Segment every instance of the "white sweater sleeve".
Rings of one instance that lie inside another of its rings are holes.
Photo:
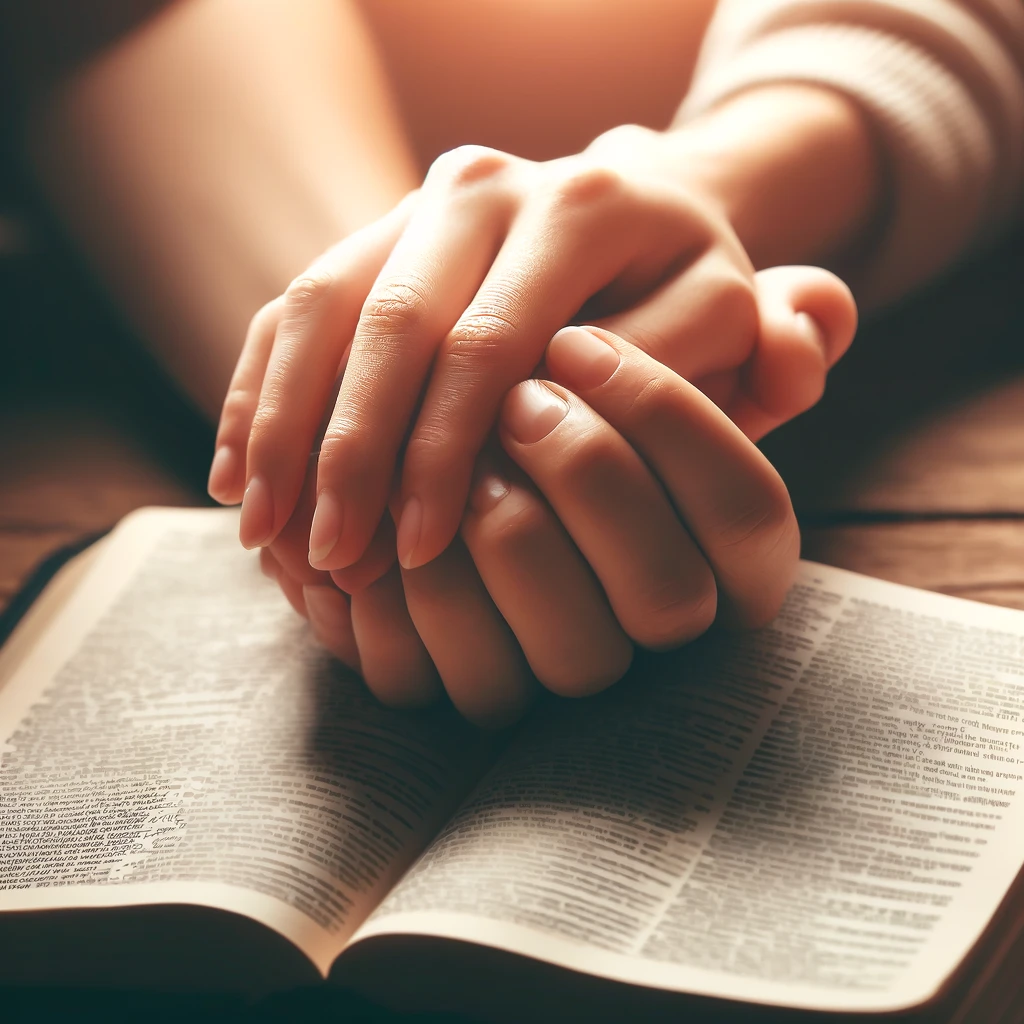
[[[740,90],[773,82],[808,82],[839,90],[858,103],[869,119],[882,148],[888,191],[884,224],[877,243],[854,274],[852,283],[862,302],[871,306],[896,298],[1011,222],[1020,204],[1024,166],[1024,3],[1020,0],[720,0],[681,117],[690,120]]]

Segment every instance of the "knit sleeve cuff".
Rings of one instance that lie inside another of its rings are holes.
[[[839,91],[857,103],[869,119],[884,155],[888,192],[887,219],[871,251],[855,267],[850,282],[863,306],[877,305],[897,297],[951,262],[960,252],[974,242],[1010,197],[993,193],[999,158],[996,142],[965,85],[924,50],[877,29],[857,25],[829,24],[786,28],[753,40],[724,60],[702,68],[681,113],[684,121],[698,116],[733,95],[761,84],[810,83]]]

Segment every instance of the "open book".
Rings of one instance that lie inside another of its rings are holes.
[[[517,1019],[586,1008],[613,1016],[688,1012],[769,1013],[756,1005],[866,1014],[918,1007],[921,1019],[994,1020],[995,1009],[1023,1000],[1024,884],[1013,885],[1024,859],[1024,614],[926,593],[807,563],[774,625],[748,636],[713,634],[672,656],[648,657],[608,693],[582,702],[548,699],[509,736],[479,734],[447,707],[413,715],[386,710],[312,642],[306,626],[236,542],[236,515],[222,510],[144,510],[60,571],[0,653],[0,982],[236,987],[258,992],[334,977],[394,1004]]]

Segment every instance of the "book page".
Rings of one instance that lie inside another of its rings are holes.
[[[604,696],[580,704],[554,703],[530,724],[431,847],[355,938],[398,933],[436,935],[478,942],[617,980],[707,995],[823,1010],[872,1011],[916,1005],[931,996],[976,940],[1024,861],[1024,614],[925,593],[806,563],[776,623],[754,635],[710,637],[626,680]]]
[[[191,902],[247,915],[280,932],[303,950],[324,974],[354,929],[426,844],[480,773],[481,738],[448,708],[414,715],[388,711],[371,698],[360,681],[314,644],[306,624],[259,571],[257,558],[237,544],[237,513],[220,510],[150,510],[130,516],[109,539],[69,598],[64,573],[13,637],[0,678],[0,911]]]

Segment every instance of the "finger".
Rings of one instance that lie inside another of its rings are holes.
[[[277,583],[294,610],[304,617],[308,617],[307,609],[305,603],[302,584],[286,571],[269,550],[263,548],[260,553],[260,566],[263,574]]]
[[[441,346],[418,418],[405,451],[402,480],[403,510],[398,524],[397,543],[400,562],[407,568],[423,564],[444,550],[457,530],[464,510],[474,462],[495,420],[500,403],[508,388],[533,372],[552,333],[569,320],[588,297],[615,278],[632,257],[637,238],[650,234],[655,222],[664,233],[668,209],[624,201],[627,185],[610,170],[581,164],[577,172],[564,178],[553,195],[540,198],[514,223],[484,282]],[[615,244],[595,244],[595,240],[614,239]]]
[[[265,577],[276,582],[281,569],[280,565],[269,549],[259,549],[259,556],[260,570]]]
[[[512,724],[525,713],[538,687],[517,640],[492,601],[462,541],[457,538],[446,550],[426,566],[401,572],[409,614],[441,678],[451,701],[464,717],[486,728],[501,728]]]
[[[724,618],[742,625],[762,625],[776,613],[791,580],[799,551],[799,534],[786,487],[770,463],[717,406],[692,385],[633,346],[598,328],[567,328],[554,336],[546,354],[546,367],[552,378],[575,392],[625,438],[657,476],[714,571]]]
[[[323,586],[331,583],[350,594],[362,589],[381,577],[395,561],[394,526],[390,515],[383,516],[373,541],[363,557],[354,565],[344,570],[329,574],[310,567],[308,555],[308,538],[315,500],[316,470],[314,464],[310,463],[292,516],[269,547],[277,559],[291,575],[303,585]]]
[[[351,623],[359,654],[362,674],[368,688],[385,705],[400,707],[420,707],[431,703],[444,693],[437,672],[408,612],[399,570],[396,564],[384,577],[351,597]]]
[[[470,301],[491,262],[506,221],[512,197],[500,179],[513,158],[477,147],[476,156],[457,158],[449,169],[432,170],[424,186],[422,199],[372,287],[360,314],[349,360],[333,414],[322,443],[318,471],[318,500],[310,537],[311,563],[325,569],[341,569],[358,559],[370,541],[386,505],[397,456],[405,437],[438,345]]]
[[[857,328],[857,308],[848,287],[831,273],[815,267],[780,267],[760,272],[756,278],[759,313],[758,339],[752,357],[739,374],[737,391],[725,408],[733,420],[754,440],[813,406],[823,394],[827,372],[849,348]]]
[[[260,390],[246,452],[246,495],[242,505],[241,535],[243,543],[250,547],[271,542],[290,517],[306,471],[306,464],[335,388],[343,356],[353,336],[360,309],[368,291],[408,219],[415,199],[415,192],[383,218],[342,240],[293,281],[280,302],[277,330]]]
[[[618,680],[628,669],[632,656],[632,645],[620,627],[596,578],[548,505],[524,480],[498,466],[481,466],[460,531],[488,593],[518,641],[536,678],[548,689],[563,696],[581,696],[600,691]]]
[[[574,394],[554,384],[533,380],[520,384],[509,393],[502,410],[500,432],[504,448],[539,488],[599,579],[617,619],[629,636],[644,646],[660,649],[681,645],[704,632],[716,618],[716,590],[711,568],[685,529],[660,484],[627,441]]]
[[[276,581],[295,610],[308,619],[318,640],[336,657],[355,671],[360,671],[358,652],[352,629],[348,599],[336,590],[326,574],[312,570],[304,556],[305,542],[302,532],[289,534],[292,525],[291,521],[272,546],[259,549],[261,570],[270,578]],[[303,510],[301,506],[293,520],[300,522]],[[304,522],[308,522],[308,512]]]
[[[309,468],[292,515],[274,541],[269,545],[269,549],[285,571],[302,585],[326,585],[331,582],[327,573],[313,569],[308,563],[308,534],[315,494],[315,469]]]
[[[221,504],[235,504],[242,500],[245,482],[245,455],[252,424],[284,299],[278,298],[262,307],[252,319],[222,407],[208,482],[208,493]]]
[[[309,526],[315,502],[316,476],[315,465],[309,465],[294,512],[278,536],[269,546],[274,555],[302,586],[326,586],[331,583],[350,594],[367,587],[382,576],[394,562],[394,525],[389,515],[383,516],[373,541],[364,556],[347,568],[330,574],[321,569],[314,569],[309,563]]]
[[[638,347],[688,380],[700,378],[719,370],[736,368],[749,358],[756,342],[758,329],[758,308],[754,274],[745,254],[728,247],[719,246],[711,249],[637,305],[623,312],[594,321],[594,325],[605,329]]]
[[[396,560],[394,523],[389,512],[385,512],[369,545],[357,562],[345,568],[331,571],[330,575],[335,585],[348,594],[354,594],[381,578],[392,566]]]
[[[302,595],[310,624],[316,637],[323,646],[340,661],[357,672],[361,672],[360,657],[352,624],[350,604],[346,596],[331,584],[324,585],[307,585],[302,588]]]

